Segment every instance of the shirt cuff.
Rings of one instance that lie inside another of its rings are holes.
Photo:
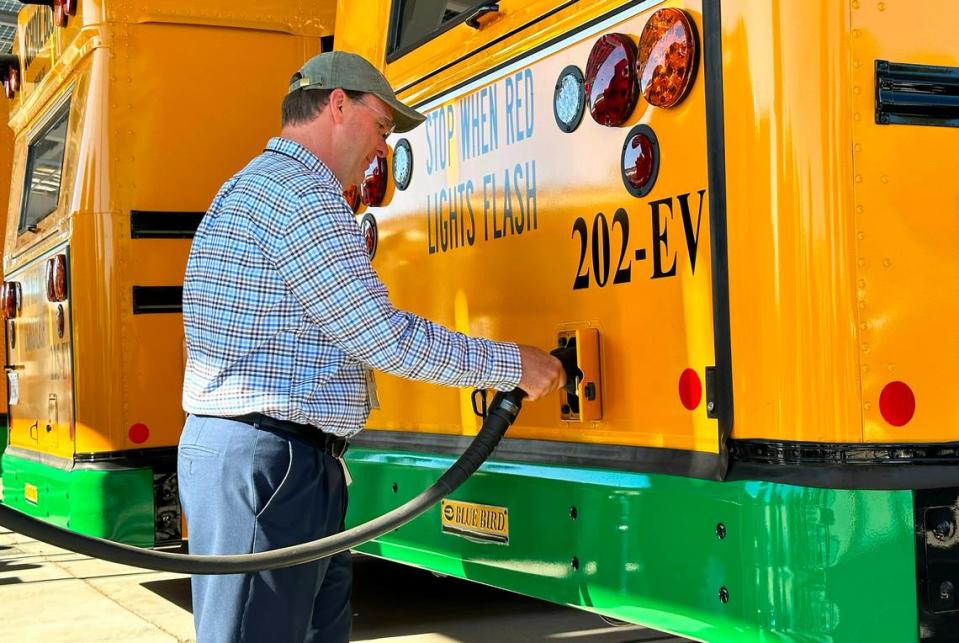
[[[508,391],[518,387],[522,374],[522,365],[518,346],[514,343],[490,341],[489,372],[491,376],[489,386],[499,391]]]

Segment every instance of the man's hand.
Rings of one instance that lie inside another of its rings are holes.
[[[537,348],[523,345],[518,345],[522,366],[522,373],[519,388],[526,392],[528,400],[536,400],[564,386],[566,382],[566,374],[559,360],[551,355]]]

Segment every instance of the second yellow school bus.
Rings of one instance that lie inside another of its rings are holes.
[[[190,234],[217,187],[275,133],[286,74],[324,45],[361,53],[383,69],[404,100],[428,114],[423,127],[390,139],[391,151],[350,194],[375,267],[399,305],[468,333],[547,347],[575,342],[581,373],[575,393],[528,404],[493,459],[444,503],[361,551],[703,640],[947,641],[959,628],[959,415],[949,386],[959,347],[958,185],[953,179],[959,132],[959,50],[950,27],[958,12],[950,2],[687,0],[438,2],[379,0],[313,7],[292,3],[89,2],[23,9],[18,39],[20,78],[10,114],[16,145],[4,261],[11,444],[3,457],[5,502],[77,530],[150,546],[178,539],[173,450],[183,418],[179,400],[183,361],[179,290]],[[430,484],[479,428],[485,392],[448,390],[378,375],[380,404],[348,454],[353,476],[349,521],[354,524],[400,505]]]

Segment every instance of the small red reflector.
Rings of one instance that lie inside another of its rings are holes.
[[[607,126],[618,126],[625,122],[631,115],[638,99],[639,89],[636,72],[636,46],[628,36],[614,33],[602,36],[593,46],[586,65],[585,90],[591,115],[597,123]]]
[[[360,226],[365,245],[370,259],[374,258],[378,244],[378,231],[375,217],[370,213],[366,213],[363,217]]]
[[[136,423],[129,428],[128,435],[131,442],[139,444],[145,442],[149,437],[150,432],[148,427],[144,424],[140,423]]]
[[[56,315],[56,326],[58,337],[61,338],[64,336],[65,328],[65,312],[62,304],[58,304]]]
[[[911,420],[914,414],[916,403],[914,394],[908,385],[900,381],[895,381],[887,384],[883,389],[880,395],[879,402],[880,411],[883,417],[891,426],[903,426]]]
[[[627,136],[622,153],[622,176],[625,187],[633,196],[640,197],[646,196],[652,189],[657,179],[659,166],[659,149],[657,137],[652,129],[648,125],[640,124],[633,128]]]
[[[46,289],[48,302],[60,302],[65,300],[67,295],[66,274],[66,258],[64,254],[58,254],[48,259],[46,265]]]
[[[681,402],[686,409],[693,410],[699,406],[702,398],[702,386],[701,381],[696,371],[692,369],[685,369],[680,376],[678,389]]]
[[[78,4],[78,0],[63,0],[63,4],[64,10],[69,16],[75,16],[76,14]]]
[[[367,169],[360,189],[362,202],[367,206],[376,207],[381,205],[385,196],[387,187],[387,162],[385,158],[376,156]]]
[[[655,11],[645,26],[639,42],[638,53],[638,63],[639,83],[645,98],[651,105],[666,108],[674,106],[685,97],[695,76],[698,59],[698,49],[695,29],[686,13],[679,9],[667,8]]]

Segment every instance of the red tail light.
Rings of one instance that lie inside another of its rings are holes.
[[[360,189],[362,202],[368,206],[375,207],[381,205],[385,196],[387,187],[387,162],[385,158],[376,156],[366,171],[364,179]]]
[[[19,282],[4,281],[0,290],[0,299],[2,299],[3,313],[5,319],[15,319],[20,309],[20,286]]]
[[[65,254],[58,254],[48,259],[46,265],[46,292],[48,301],[53,302],[60,302],[65,300],[67,296],[66,259]]]
[[[20,90],[19,68],[15,67],[10,67],[8,73],[7,77],[9,81],[11,88],[14,93]]]
[[[594,45],[589,55],[586,67],[585,90],[591,115],[598,124],[609,126],[618,126],[625,122],[631,115],[638,99],[639,89],[636,72],[636,46],[630,38],[623,34],[608,34],[601,37]]]
[[[55,26],[60,27],[66,27],[68,20],[68,13],[64,5],[64,0],[55,0],[53,8]]]
[[[645,98],[651,105],[666,108],[676,105],[687,95],[695,76],[698,60],[697,32],[686,13],[679,9],[667,8],[655,11],[645,26],[639,42],[638,67],[641,89]]]
[[[360,188],[355,185],[351,185],[344,190],[343,196],[347,203],[354,213],[358,211],[361,205],[360,192]]]
[[[64,12],[70,16],[75,16],[76,14],[78,4],[78,0],[63,0],[62,3],[64,8]]]

